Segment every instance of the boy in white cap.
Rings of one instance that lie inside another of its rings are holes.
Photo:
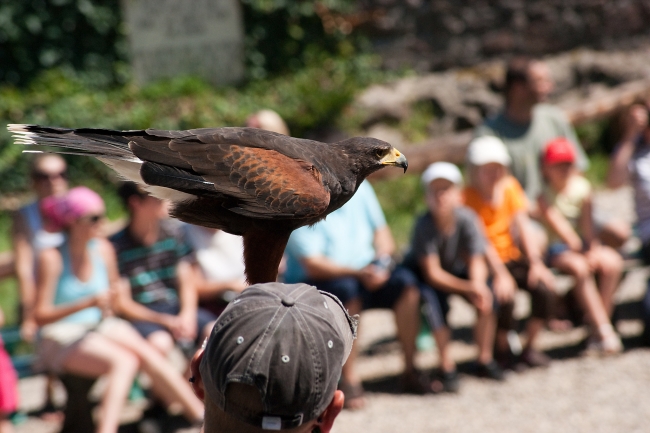
[[[474,337],[479,348],[478,363],[478,375],[498,380],[504,380],[503,372],[493,360],[493,349],[496,326],[493,295],[488,285],[488,270],[485,258],[486,241],[474,211],[462,205],[462,175],[456,166],[447,162],[437,162],[429,166],[422,176],[428,210],[418,218],[415,226],[410,250],[405,259],[405,264],[417,274],[421,282],[420,289],[425,305],[425,316],[436,341],[440,357],[440,380],[432,382],[432,391],[456,392],[459,388],[455,362],[448,351],[451,334],[446,318],[449,308],[448,298],[450,294],[459,294],[476,308],[477,316]]]
[[[515,323],[512,313],[512,301],[516,288],[520,287],[530,293],[532,301],[531,314],[526,327],[527,341],[521,354],[521,361],[531,367],[548,365],[550,359],[544,354],[534,349],[536,338],[547,322],[553,317],[555,296],[554,289],[554,277],[543,261],[540,248],[527,213],[528,207],[526,196],[518,181],[507,172],[511,159],[501,139],[491,136],[475,138],[469,145],[467,156],[469,172],[469,185],[465,190],[465,204],[477,213],[484,226],[489,245],[487,251],[488,262],[494,273],[494,292],[501,306],[499,313],[496,342],[497,356],[501,356],[504,363],[509,364],[510,348],[517,344],[508,344],[508,335],[515,336],[513,332]],[[513,233],[517,233],[518,241],[513,237]]]

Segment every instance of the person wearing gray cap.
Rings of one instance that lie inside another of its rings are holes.
[[[306,284],[267,283],[250,286],[231,302],[220,316],[204,346],[196,353],[191,362],[192,384],[196,395],[206,403],[204,433],[218,433],[233,432],[243,433],[279,430],[295,432],[329,432],[344,403],[343,393],[337,387],[342,368],[351,350],[353,341],[356,337],[357,319],[350,316],[336,297]]]

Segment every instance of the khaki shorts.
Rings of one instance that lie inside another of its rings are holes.
[[[41,328],[36,352],[37,356],[34,368],[38,371],[45,371],[57,374],[61,373],[63,365],[69,354],[72,353],[89,333],[94,332],[101,334],[105,334],[114,327],[124,322],[121,318],[109,317],[96,324],[59,322],[47,325]]]

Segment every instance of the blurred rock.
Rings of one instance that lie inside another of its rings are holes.
[[[369,134],[374,125],[385,120],[403,121],[411,116],[415,103],[431,103],[433,115],[427,132],[432,137],[450,134],[472,128],[498,112],[502,105],[501,87],[505,68],[505,62],[498,60],[480,63],[472,67],[451,69],[447,71],[403,78],[390,83],[371,86],[360,94],[353,105],[353,109],[362,117],[362,123]],[[573,50],[559,55],[545,57],[556,85],[551,102],[566,106],[577,106],[587,98],[593,99],[599,95],[610,97],[619,88],[623,91],[628,84],[650,80],[650,44],[644,47],[636,50],[611,52],[586,49]],[[550,13],[545,8],[539,8],[539,16]],[[385,134],[385,125],[378,130]],[[465,20],[471,22],[471,16]]]
[[[453,67],[474,65],[484,60],[520,53],[538,56],[561,52],[584,46],[596,49],[630,48],[650,40],[650,2],[643,0],[608,1],[604,0],[505,0],[499,1],[477,0],[417,0],[403,1],[381,0],[358,0],[358,9],[377,18],[363,24],[362,29],[368,35],[388,68],[412,67],[419,71],[430,71]]]

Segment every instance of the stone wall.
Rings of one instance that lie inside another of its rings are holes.
[[[650,40],[650,1],[646,0],[359,0],[359,7],[367,18],[361,28],[371,39],[375,48],[383,57],[388,68],[398,68],[406,65],[421,71],[438,70],[454,66],[465,66],[515,53],[537,56],[569,50],[579,46],[601,49],[619,49],[632,48]]]

